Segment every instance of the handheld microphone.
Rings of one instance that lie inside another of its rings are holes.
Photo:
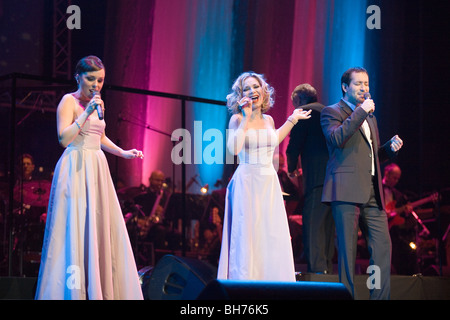
[[[243,103],[238,105],[239,106],[239,110],[242,110],[243,107],[249,103],[247,101]]]
[[[371,94],[368,92],[367,91],[364,95],[364,99],[367,100],[367,99],[371,99]],[[369,112],[369,117],[373,117],[373,112]]]
[[[249,104],[249,102],[247,99],[245,102],[241,103],[238,104],[239,108],[239,110],[243,111],[242,110],[242,108],[248,104]]]
[[[102,120],[103,120],[104,116],[102,106],[97,104],[96,103],[96,108],[98,115],[99,119]],[[93,93],[93,97],[98,94],[100,93],[98,91],[94,91]]]

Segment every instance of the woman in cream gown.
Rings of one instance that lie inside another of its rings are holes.
[[[76,92],[64,95],[58,107],[57,116],[58,137],[61,145],[66,147],[55,168],[49,201],[40,268],[35,299],[90,299],[143,299],[135,262],[123,217],[110,174],[108,164],[102,149],[111,153],[128,159],[142,157],[142,152],[135,149],[124,151],[112,143],[105,135],[105,121],[100,119],[95,105],[101,106],[104,111],[104,105],[98,93],[102,87],[105,75],[105,71],[101,60],[94,56],[88,56],[78,62],[76,77],[79,86]]]
[[[295,281],[295,273],[290,233],[280,185],[277,174],[272,162],[275,149],[300,119],[308,119],[311,113],[297,109],[277,131],[271,116],[265,114],[273,104],[273,89],[267,84],[262,75],[248,72],[238,77],[233,86],[232,91],[227,97],[228,108],[234,113],[230,119],[227,144],[229,151],[239,157],[239,165],[227,187],[221,252],[218,271],[218,279],[278,281]]]

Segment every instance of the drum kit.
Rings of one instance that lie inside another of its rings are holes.
[[[49,199],[50,194],[51,182],[46,180],[38,180],[32,181],[25,182],[21,185],[16,186],[14,189],[14,200],[20,203],[26,204],[30,206],[39,207],[47,207]]]
[[[2,236],[4,261],[6,261],[9,250],[6,245],[8,243],[12,253],[9,258],[12,258],[19,265],[18,272],[20,276],[27,275],[37,276],[40,260],[43,238],[45,227],[45,218],[50,195],[51,186],[51,182],[46,180],[31,180],[18,183],[13,190],[13,216],[9,218],[8,205],[9,201],[8,192],[8,184],[1,184],[0,194],[2,201],[2,217],[1,221],[4,235]],[[10,244],[7,235],[10,231],[12,235]]]

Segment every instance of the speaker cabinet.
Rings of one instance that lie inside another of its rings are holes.
[[[143,291],[144,299],[153,300],[195,300],[200,293],[206,286],[211,281],[215,279],[217,274],[217,269],[205,262],[195,259],[166,255],[159,260],[152,272],[148,283],[143,286]]]
[[[37,282],[37,278],[33,277],[24,278],[22,277],[6,277],[4,278],[0,278],[0,300],[33,300],[35,295],[36,286]]]
[[[351,300],[352,298],[350,294],[343,284],[339,283],[317,282],[284,282],[250,281],[214,280],[208,284],[198,297],[198,300]]]

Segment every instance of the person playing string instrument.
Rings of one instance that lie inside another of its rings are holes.
[[[407,203],[407,199],[405,195],[397,189],[395,187],[399,181],[402,173],[400,168],[396,163],[391,163],[385,167],[384,172],[383,180],[382,180],[385,199],[386,212],[388,216],[389,222],[389,226],[391,227],[394,225],[402,225],[405,221],[404,216],[410,214],[413,208]]]
[[[415,219],[410,215],[413,209],[410,205],[406,196],[401,192],[395,188],[401,177],[402,172],[399,166],[395,163],[391,163],[385,167],[384,174],[382,182],[385,199],[386,215],[387,213],[392,246],[392,264],[397,274],[406,275],[411,275],[417,272],[417,261],[416,252],[410,248],[409,243],[415,241],[416,233],[414,228],[415,224]]]

